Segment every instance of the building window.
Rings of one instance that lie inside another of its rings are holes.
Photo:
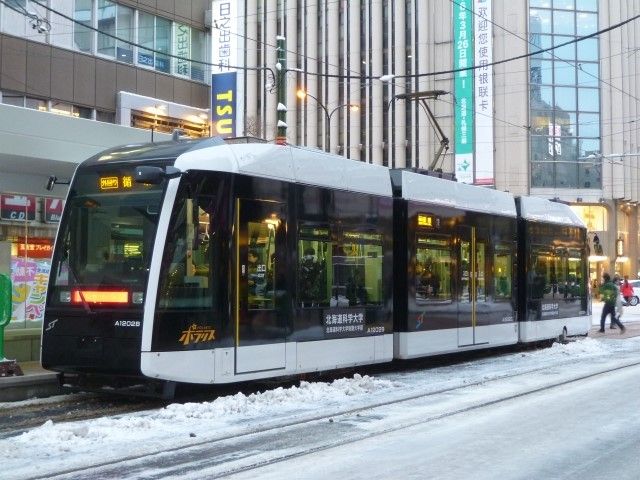
[[[171,54],[171,21],[145,13],[141,12],[139,16],[139,25],[138,32],[139,44],[147,48],[140,49],[138,55],[138,64],[149,67],[159,71],[169,73],[171,64],[170,58],[167,54]]]
[[[131,117],[131,126],[136,128],[147,129],[159,132],[170,133],[177,129],[182,131],[186,135],[193,138],[197,138],[209,136],[209,125],[206,119],[193,116],[189,119],[177,118],[161,115],[156,112],[150,112],[142,110],[132,110]]]
[[[154,48],[154,28],[155,20],[154,16],[146,13],[140,12],[138,26],[138,44],[151,50],[148,50],[143,48],[139,49],[138,56],[138,64],[144,66],[153,68],[154,64],[154,55],[152,49]]]
[[[206,56],[205,32],[191,28],[191,47],[190,58],[204,63]],[[205,65],[202,63],[191,63],[191,78],[201,82],[205,82],[206,75],[205,74]]]
[[[126,63],[133,63],[133,48],[132,43],[134,40],[134,27],[135,14],[134,10],[128,7],[117,5],[117,14],[116,35],[120,40],[117,41],[117,60]]]
[[[96,110],[96,121],[98,121],[108,123],[115,123],[116,117],[115,112],[110,112],[106,111]]]
[[[92,0],[75,0],[74,19],[77,23],[74,23],[74,46],[76,50],[92,53],[92,43],[93,33],[91,29],[92,25]]]
[[[3,104],[11,105],[20,107],[24,107],[24,95],[15,92],[11,92],[3,91],[0,97]]]
[[[164,19],[160,17],[156,17],[155,32],[155,48],[158,52],[155,57],[155,69],[162,72],[169,73],[170,69],[170,58],[167,54],[171,54],[171,21]]]
[[[116,4],[108,0],[99,0],[97,12],[98,30],[97,52],[99,54],[111,57],[115,57],[116,42],[115,38],[116,32]]]
[[[600,100],[598,79],[599,71],[599,49],[598,40],[594,38],[570,44],[532,57],[530,63],[531,186],[535,188],[562,188],[599,189],[602,185],[600,146]],[[534,51],[562,44],[597,30],[597,2],[574,0],[531,0],[529,13],[530,49]]]
[[[206,36],[205,32],[139,10],[136,21],[136,10],[119,4],[112,0],[76,0],[73,12],[74,19],[80,23],[74,23],[73,30],[74,48],[80,51],[102,55],[129,64],[135,64],[162,72],[183,76],[205,83],[207,76],[203,63],[195,63],[190,60],[206,61]],[[139,47],[136,54],[133,45],[136,41],[136,31]],[[97,24],[97,32],[91,28]],[[172,59],[171,54],[181,58]]]

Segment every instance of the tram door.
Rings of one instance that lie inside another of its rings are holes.
[[[486,244],[478,238],[478,229],[474,227],[461,226],[459,230],[460,243],[458,252],[459,258],[458,279],[458,346],[464,346],[487,343],[479,334],[478,323],[478,303],[485,301],[485,252]]]
[[[282,203],[240,199],[236,199],[236,265],[235,272],[236,284],[235,333],[236,355],[236,373],[242,373],[280,369],[285,368],[285,339],[286,327],[283,312],[286,307],[286,295],[282,295],[284,286],[278,284],[283,275],[277,275],[278,269],[284,267],[285,250],[285,207]]]

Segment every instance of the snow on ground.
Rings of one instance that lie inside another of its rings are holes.
[[[74,422],[56,424],[44,417],[42,425],[14,437],[0,440],[0,456],[3,460],[3,478],[18,478],[95,463],[97,458],[102,462],[178,446],[201,443],[206,440],[250,431],[260,426],[276,425],[285,421],[309,418],[322,414],[334,414],[352,407],[439,390],[546,367],[615,356],[622,358],[640,351],[640,337],[623,339],[587,338],[564,345],[556,344],[550,348],[497,355],[460,364],[428,369],[382,374],[375,378],[356,374],[350,378],[339,379],[330,383],[316,382],[301,382],[299,387],[279,388],[255,394],[245,395],[241,393],[201,403],[172,404],[162,409]]]

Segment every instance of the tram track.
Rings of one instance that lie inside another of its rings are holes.
[[[154,408],[159,408],[167,403],[154,399],[134,400],[104,395],[80,393],[67,395],[55,401],[37,402],[25,404],[21,402],[14,406],[0,407],[0,439],[11,437],[38,426],[49,420],[58,423],[93,419],[108,415],[116,415],[137,412]]]
[[[113,416],[139,412],[161,408],[171,403],[210,401],[222,396],[240,393],[248,394],[257,392],[266,388],[287,387],[299,383],[299,379],[280,379],[272,381],[264,381],[231,385],[221,385],[214,388],[184,392],[172,401],[152,397],[126,396],[104,393],[92,393],[84,392],[65,395],[54,401],[48,400],[30,403],[18,402],[14,405],[8,403],[0,407],[0,440],[20,434],[29,429],[37,427],[50,420],[54,423],[60,423],[94,419],[104,416]],[[377,375],[392,372],[410,372],[446,366],[452,366],[485,357],[500,355],[493,349],[467,352],[458,356],[429,357],[401,363],[363,366],[358,369],[364,374]],[[344,376],[345,370],[325,372],[321,375],[314,376],[315,381],[331,381]],[[507,349],[502,352],[508,355],[513,349]],[[347,370],[352,374],[352,369]]]
[[[151,452],[147,452],[48,474],[30,478],[118,478],[124,475],[135,478],[137,474],[145,478],[162,478],[168,475],[193,474],[194,468],[205,477],[233,475],[322,451],[408,428],[422,423],[435,421],[571,384],[609,373],[614,370],[640,366],[640,360],[594,370],[584,374],[571,375],[558,381],[548,381],[548,376],[570,362],[541,367],[462,384],[455,386],[401,396],[389,400],[374,402],[361,406],[306,416],[287,421],[282,420],[252,428],[236,434],[207,439]],[[382,420],[388,408],[408,407],[431,397],[441,399],[448,395],[480,387],[489,388],[493,383],[528,375],[547,379],[547,381],[501,396],[486,398],[481,401],[416,418],[408,418],[385,426]],[[366,423],[371,424],[381,423],[378,429],[361,429],[357,427]],[[155,473],[149,476],[147,469],[151,469]]]

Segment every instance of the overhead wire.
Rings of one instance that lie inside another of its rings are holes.
[[[495,61],[484,65],[476,65],[462,68],[405,75],[397,75],[393,78],[419,78],[457,73],[464,71],[470,71],[480,68],[508,63],[555,50],[562,47],[589,39],[618,28],[640,18],[640,15],[637,15],[585,36],[580,36],[563,43],[517,56]],[[43,3],[39,0],[30,0],[47,10],[69,21],[82,25],[86,28],[127,44],[155,53],[172,58],[189,61],[199,64],[218,67],[226,65],[198,60],[172,54],[145,46],[103,31],[79,21]],[[366,80],[380,79],[380,75],[361,75],[356,72],[352,75],[319,73],[321,72],[302,72],[303,73],[320,77],[346,79],[358,78]],[[262,69],[266,67],[250,67],[233,65],[229,67],[241,70],[250,70]],[[259,41],[235,32],[229,32],[235,35],[255,42]],[[276,49],[276,45],[265,42],[259,42]],[[13,9],[6,0],[0,0],[1,3]],[[296,52],[287,49],[287,53],[301,55]]]

